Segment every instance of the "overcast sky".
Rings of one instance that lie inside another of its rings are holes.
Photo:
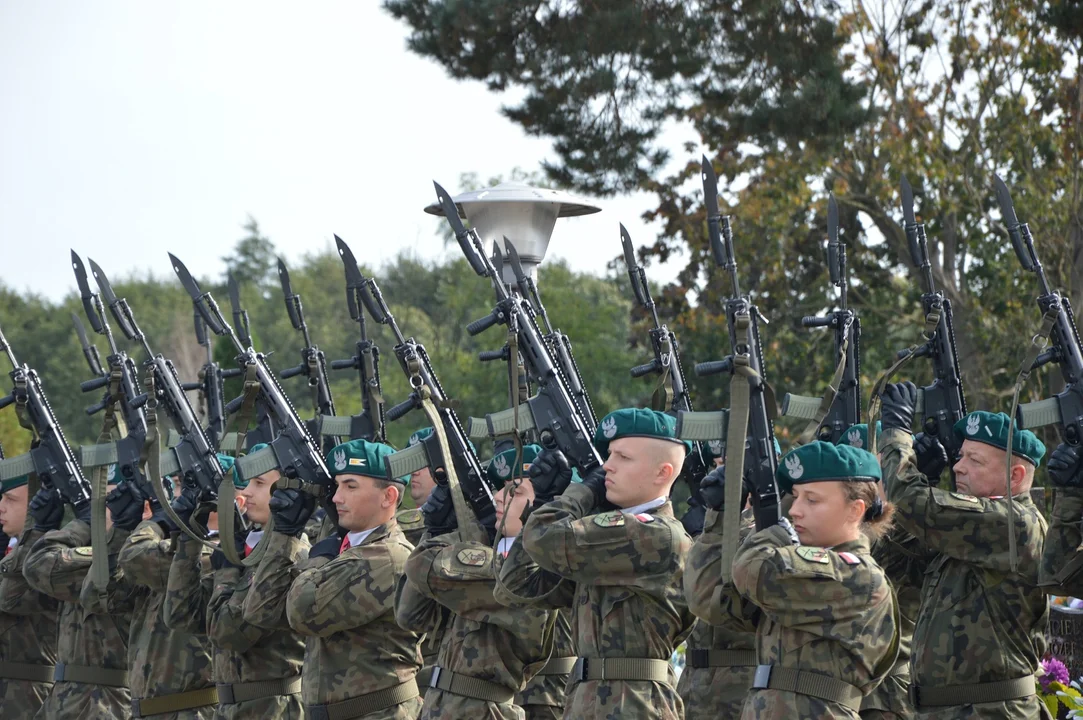
[[[377,1],[287,3],[281,2],[41,2],[8,0],[0,6],[0,280],[9,287],[58,299],[76,287],[68,262],[69,247],[96,259],[113,278],[133,273],[170,276],[166,251],[177,254],[199,278],[224,272],[221,258],[243,234],[241,226],[250,213],[288,260],[331,246],[332,232],[346,238],[362,262],[378,266],[404,249],[432,258],[447,252],[436,232],[442,222],[421,212],[434,198],[431,181],[437,179],[455,195],[461,172],[475,171],[483,178],[508,173],[515,165],[531,171],[552,152],[549,139],[530,138],[498,112],[501,100],[478,83],[452,81],[440,66],[406,51],[406,29],[381,10]],[[625,222],[637,244],[649,244],[657,233],[638,217],[652,205],[647,194],[597,201],[604,211],[588,218],[558,221],[549,255],[567,257],[574,268],[598,272],[620,252],[618,222]],[[672,280],[681,262],[650,269],[652,280]]]

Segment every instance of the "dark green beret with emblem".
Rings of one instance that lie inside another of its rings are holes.
[[[775,477],[782,492],[791,492],[793,485],[827,481],[863,481],[873,482],[881,480],[881,469],[876,457],[866,450],[843,444],[837,445],[823,441],[814,441],[790,451],[780,461]]]
[[[689,450],[692,445],[676,437],[676,419],[665,413],[648,409],[625,408],[611,412],[599,423],[594,436],[594,445],[603,457],[607,457],[609,453],[609,445],[613,440],[625,437],[642,437],[664,440],[683,445]]]
[[[542,448],[538,445],[530,444],[522,447],[522,453],[520,458],[515,447],[510,448],[494,456],[489,463],[486,469],[487,478],[496,486],[500,486],[509,479],[526,477],[530,466],[541,452]]]
[[[712,440],[699,443],[703,449],[706,462],[711,462],[724,456],[726,443],[725,440]],[[782,452],[777,437],[773,441],[776,457],[781,456]]]
[[[992,413],[985,411],[974,411],[957,422],[953,429],[957,439],[984,443],[1003,450],[1007,449],[1010,418],[1004,413]],[[1047,448],[1032,431],[1020,429],[1016,423],[1013,431],[1012,452],[1038,466],[1045,454]]]
[[[217,453],[216,456],[224,473],[231,474],[233,483],[236,489],[242,489],[248,486],[248,481],[242,479],[235,465],[235,458],[229,455],[222,453]],[[258,443],[248,450],[246,454],[252,454],[269,446],[264,443]]]
[[[27,485],[29,480],[29,475],[23,475],[5,480],[0,483],[0,494],[4,493],[10,490]]]
[[[332,449],[327,457],[327,463],[332,477],[349,474],[366,476],[388,481],[385,463],[385,458],[395,452],[393,448],[383,443],[371,442],[361,439],[355,439],[339,445]]]
[[[408,440],[407,446],[413,446],[421,443],[429,438],[433,435],[434,429],[430,426],[418,430],[411,434]],[[467,441],[471,448],[476,453],[476,448],[472,441],[468,439]]]
[[[867,450],[869,448],[868,427],[867,423],[862,423],[853,425],[843,432],[837,444],[844,445]],[[877,421],[876,428],[878,441],[882,433],[882,423]]]

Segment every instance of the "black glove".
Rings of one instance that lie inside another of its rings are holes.
[[[221,549],[215,549],[211,556],[211,562],[212,568],[216,571],[227,567],[240,568],[240,566],[230,563]],[[236,534],[233,539],[238,556],[244,558],[245,542],[245,537]],[[220,538],[220,543],[226,541],[226,538]]]
[[[582,485],[592,490],[594,497],[596,509],[606,503],[606,488],[605,484],[606,474],[604,467],[600,466],[590,471],[582,481]]]
[[[437,484],[426,501],[421,508],[427,532],[433,536],[445,534],[456,530],[458,526],[456,514],[448,485]]]
[[[883,432],[892,429],[902,429],[910,433],[917,400],[917,388],[911,381],[888,384],[881,396],[881,416]],[[875,432],[875,428],[871,428],[869,432]]]
[[[681,517],[681,522],[685,530],[690,536],[695,537],[702,534],[704,526],[706,508],[697,494],[692,496],[689,500],[689,507],[685,514]]]
[[[29,513],[34,521],[34,530],[49,531],[58,529],[62,521],[64,510],[64,501],[58,490],[41,487],[29,504]]]
[[[937,437],[923,433],[917,433],[913,446],[916,457],[917,468],[928,480],[932,485],[936,485],[942,473],[949,463],[949,459],[946,450]]]
[[[324,557],[332,559],[339,555],[342,541],[337,534],[332,534],[326,538],[312,545],[308,554],[309,559],[317,557]]]
[[[316,503],[316,497],[296,489],[276,489],[268,503],[273,515],[273,531],[298,538],[303,534],[308,521],[315,509]]]
[[[105,496],[106,505],[112,517],[113,526],[125,531],[132,531],[142,520],[144,505],[142,494],[134,484],[126,480],[117,485]]]
[[[699,491],[704,507],[720,511],[724,508],[725,486],[725,465],[721,465],[710,471],[700,482]]]
[[[73,511],[75,518],[89,525],[91,524],[91,501],[87,500],[73,505]]]
[[[551,501],[557,496],[563,493],[571,482],[572,474],[571,468],[565,456],[560,450],[546,449],[532,463],[528,473],[535,492],[534,507],[539,507]]]
[[[1080,473],[1083,456],[1079,447],[1070,445],[1062,442],[1052,453],[1047,463],[1049,477],[1053,484],[1059,487],[1072,487],[1076,488],[1083,487],[1083,478]]]
[[[198,504],[198,490],[192,487],[182,487],[181,494],[171,502],[171,508],[185,526],[190,526],[192,515]],[[153,514],[152,519],[159,523],[166,533],[180,530],[167,515],[164,509],[160,508]]]

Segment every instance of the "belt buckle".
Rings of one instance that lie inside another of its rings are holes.
[[[326,705],[315,705],[305,707],[305,717],[309,720],[329,720],[329,713]]]
[[[767,689],[769,686],[769,682],[773,666],[769,664],[765,665],[758,665],[756,668],[751,689]]]
[[[133,698],[131,702],[131,716],[134,718],[142,718],[143,716],[140,707],[140,699]]]
[[[53,681],[54,683],[64,681],[66,664],[62,662],[58,662],[54,667]]]
[[[587,675],[587,658],[578,656],[569,675],[569,681],[572,683],[580,682],[585,680]]]
[[[916,709],[919,707],[919,689],[916,683],[910,682],[907,689],[908,698],[912,707]]]
[[[228,683],[226,684],[221,684],[216,686],[219,704],[232,704],[236,703],[233,692],[233,683]]]
[[[442,668],[439,666],[433,665],[431,673],[429,687],[434,688],[438,688],[438,683]]]

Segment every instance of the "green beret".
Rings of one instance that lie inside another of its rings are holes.
[[[867,423],[861,423],[853,425],[843,432],[839,440],[836,444],[841,445],[847,445],[857,448],[866,450],[869,448],[868,427]],[[876,430],[878,443],[882,432],[882,423],[877,420]]]
[[[29,475],[23,475],[5,480],[0,483],[0,494],[7,492],[9,490],[27,485],[29,480]]]
[[[355,439],[337,446],[328,453],[327,461],[332,477],[347,474],[361,475],[383,480],[388,480],[385,464],[385,458],[395,452],[393,448],[383,443],[372,442],[361,439]]]
[[[676,437],[676,419],[669,414],[648,409],[625,408],[611,412],[599,423],[594,436],[594,445],[603,457],[607,457],[609,453],[609,445],[612,440],[625,437],[640,437],[660,439],[684,445],[687,451],[691,445]]]
[[[712,440],[699,443],[704,453],[704,459],[708,462],[712,462],[716,459],[724,457],[726,444],[726,440]],[[781,456],[782,452],[778,439],[774,437],[773,441],[776,457]]]
[[[410,435],[407,445],[412,446],[419,444],[432,435],[434,431],[432,427],[421,428]]]
[[[1010,420],[1009,416],[1001,412],[996,414],[984,411],[974,411],[957,422],[952,429],[959,440],[969,440],[984,443],[1003,450],[1007,450],[1007,439]],[[1013,454],[1025,458],[1038,467],[1047,449],[1032,431],[1020,429],[1017,423],[1013,431],[1012,448]]]
[[[248,481],[242,479],[236,466],[236,462],[234,457],[218,452],[216,456],[223,471],[223,474],[230,473],[232,477],[235,488],[240,489],[247,487]],[[253,446],[246,454],[251,454],[269,446],[264,443],[260,443]]]
[[[866,450],[843,444],[837,445],[822,441],[813,441],[790,451],[784,456],[778,466],[776,477],[780,490],[784,492],[791,492],[793,485],[825,481],[879,481],[881,477],[881,469],[877,458]]]
[[[527,477],[527,472],[530,466],[541,452],[542,448],[537,445],[529,444],[522,447],[522,453],[521,462],[517,462],[517,450],[513,447],[494,456],[486,468],[487,477],[493,484],[500,486],[506,481],[513,478]]]

